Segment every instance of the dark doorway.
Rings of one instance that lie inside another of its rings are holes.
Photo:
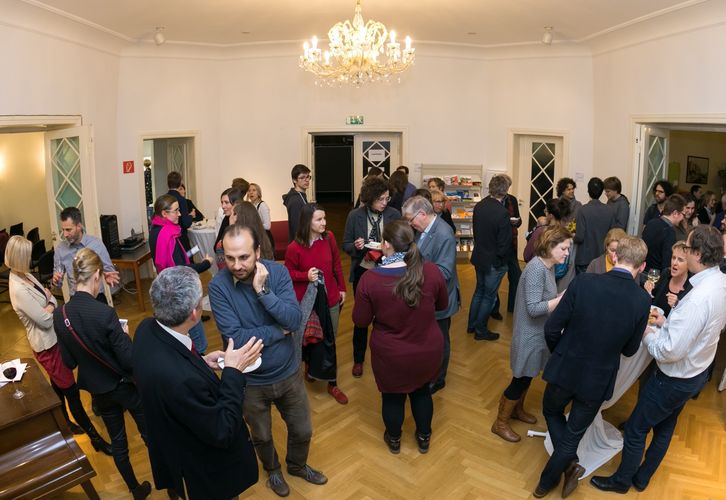
[[[350,135],[317,135],[313,137],[314,143],[314,160],[316,200],[321,203],[330,204],[331,202],[350,203],[353,197],[352,191],[353,157],[354,137]]]

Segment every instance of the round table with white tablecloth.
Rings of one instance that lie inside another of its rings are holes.
[[[200,251],[198,255],[200,259],[203,258],[207,255],[214,256],[214,242],[215,244],[217,234],[214,229],[213,222],[211,225],[200,222],[192,225],[187,231],[189,240],[192,247],[198,246]],[[210,268],[213,277],[218,271],[217,267],[214,263]]]

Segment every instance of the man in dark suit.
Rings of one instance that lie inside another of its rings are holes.
[[[498,288],[508,268],[507,263],[512,247],[512,232],[509,213],[503,204],[510,183],[504,175],[494,175],[489,184],[489,195],[474,206],[473,223],[474,246],[471,259],[476,271],[476,286],[470,306],[467,331],[475,334],[475,340],[497,340],[500,334],[489,331],[488,326],[489,316],[493,309]]]
[[[668,197],[663,206],[662,215],[654,219],[650,220],[643,230],[642,237],[648,248],[648,252],[646,260],[646,268],[651,269],[662,270],[670,265],[672,253],[672,247],[676,241],[676,233],[675,228],[682,222],[684,217],[683,212],[685,205],[685,199],[681,196],[676,194]]]
[[[425,260],[436,264],[444,277],[447,287],[449,305],[446,310],[436,311],[436,319],[444,338],[444,354],[441,368],[436,380],[431,385],[432,394],[445,386],[445,381],[450,355],[450,338],[449,334],[451,318],[459,309],[460,303],[459,283],[456,268],[456,242],[453,232],[446,222],[435,214],[432,204],[424,198],[419,196],[414,196],[406,201],[403,206],[403,215],[417,234],[416,242]]]
[[[132,351],[133,369],[146,413],[149,453],[156,489],[170,488],[184,499],[184,486],[189,499],[234,498],[258,480],[258,470],[255,453],[242,413],[246,381],[243,371],[258,359],[262,348],[262,340],[250,339],[241,349],[234,349],[234,341],[229,342],[227,352],[215,351],[201,358],[194,350],[187,331],[199,321],[201,313],[202,289],[198,274],[189,267],[179,266],[163,270],[152,283],[150,294],[155,317],[145,319],[136,330]],[[225,358],[221,381],[211,369],[218,369],[219,358]]]
[[[178,172],[172,171],[167,174],[167,185],[169,190],[167,194],[173,196],[179,204],[179,213],[180,217],[178,222],[182,230],[180,240],[185,249],[189,250],[191,247],[188,239],[187,230],[191,225],[193,221],[193,219],[189,212],[189,208],[187,204],[186,197],[181,194],[180,189],[182,185],[182,175]]]
[[[508,292],[507,311],[511,313],[514,311],[514,307],[518,285],[522,273],[518,257],[518,229],[522,224],[522,220],[519,210],[519,204],[517,198],[513,195],[509,193],[504,197],[503,204],[509,213],[512,233],[512,249],[507,262]],[[504,320],[499,308],[500,304],[499,296],[497,292],[494,308],[490,316],[497,320]],[[510,176],[506,174],[502,174],[508,181],[511,190],[512,180]]]
[[[547,383],[543,399],[543,411],[554,446],[554,451],[542,473],[533,496],[540,498],[546,495],[558,484],[563,473],[565,474],[562,497],[568,496],[576,488],[579,478],[586,472],[577,462],[577,450],[579,442],[597,414],[602,403],[612,396],[621,354],[629,357],[636,353],[647,324],[651,298],[633,279],[642,271],[647,250],[643,240],[627,235],[619,241],[617,252],[617,264],[610,272],[600,275],[585,273],[578,275],[567,289],[562,299],[545,324],[545,338],[552,355],[545,368],[543,376]],[[564,415],[565,408],[572,401],[572,405],[568,420]]]
[[[575,259],[576,270],[578,274],[586,271],[588,264],[602,253],[604,239],[611,227],[615,227],[615,210],[610,206],[603,203],[599,200],[604,189],[603,181],[597,177],[593,177],[588,181],[587,189],[591,200],[580,208],[576,217],[576,230],[573,240],[577,247]]]

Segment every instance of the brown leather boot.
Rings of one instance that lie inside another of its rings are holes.
[[[509,400],[503,394],[499,402],[498,414],[496,419],[492,426],[491,431],[503,439],[509,442],[519,442],[521,438],[519,435],[512,430],[509,424],[509,420],[518,401],[516,400]]]
[[[537,418],[533,415],[526,412],[524,408],[524,401],[526,397],[527,391],[525,391],[520,399],[518,400],[516,405],[512,414],[512,418],[529,424],[533,424],[537,423]]]

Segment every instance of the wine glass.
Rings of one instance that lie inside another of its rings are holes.
[[[660,271],[657,269],[650,269],[647,274],[647,279],[652,283],[654,287],[658,282],[660,278]]]
[[[13,394],[13,399],[20,399],[24,397],[24,392],[18,389],[14,379],[17,374],[17,369],[15,366],[11,366],[4,369],[3,374],[8,380],[12,380],[15,390]]]

